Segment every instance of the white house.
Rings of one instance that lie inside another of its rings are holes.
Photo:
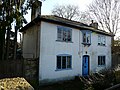
[[[58,80],[67,79],[73,78],[74,76],[83,75],[83,76],[88,75],[93,72],[93,73],[105,68],[110,68],[111,66],[111,35],[108,33],[104,31],[90,27],[82,23],[69,20],[55,16],[53,16],[47,15],[49,16],[44,16],[38,17],[36,18],[23,28],[22,27],[21,32],[23,32],[23,57],[26,58],[39,58],[39,81],[42,83],[50,81]]]
[[[39,16],[34,19],[28,24],[20,30],[23,34],[23,58],[31,58],[31,59],[35,58],[39,58],[39,79],[40,83],[44,83],[54,81],[69,79],[74,78],[74,76],[79,76],[77,75],[85,76],[103,69],[112,67],[111,66],[111,34],[99,29],[91,27],[82,23],[62,18],[57,16],[51,15],[46,15],[42,16]]]

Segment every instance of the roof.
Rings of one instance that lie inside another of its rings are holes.
[[[22,32],[26,30],[30,27],[41,21],[49,22],[57,24],[64,25],[75,28],[82,30],[87,30],[85,29],[90,30],[91,30],[91,31],[103,34],[110,36],[114,36],[113,35],[103,30],[92,28],[94,27],[89,26],[86,24],[76,21],[70,20],[60,17],[53,15],[41,15],[43,16],[39,16],[25,26],[19,31]]]

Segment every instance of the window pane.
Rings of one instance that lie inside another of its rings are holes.
[[[90,43],[90,33],[86,33],[86,40],[87,42],[85,43]]]
[[[62,40],[62,31],[60,27],[58,27],[58,40]]]
[[[98,56],[98,65],[100,65],[100,56]]]
[[[63,32],[63,41],[67,41],[67,31],[65,29]]]
[[[105,65],[105,56],[103,56],[103,65]]]
[[[98,45],[102,44],[101,43],[101,39],[99,35],[98,37]]]
[[[102,65],[102,62],[103,58],[104,57],[100,56],[100,65]]]
[[[106,41],[105,36],[103,36],[103,45],[105,45]]]
[[[83,41],[85,44],[86,40],[86,34],[84,32],[83,37]]]
[[[67,35],[68,39],[68,41],[71,41],[71,36],[72,38],[71,34],[71,30],[68,30],[68,35],[67,33],[68,37]]]
[[[67,56],[67,68],[71,68],[71,56]]]
[[[62,56],[62,69],[66,69],[66,56]]]
[[[61,69],[61,56],[57,56],[57,69]]]

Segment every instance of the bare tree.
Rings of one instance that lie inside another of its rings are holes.
[[[78,6],[72,5],[58,5],[54,7],[52,11],[52,14],[58,16],[71,20],[74,20],[79,16],[80,12]]]
[[[119,25],[118,25],[120,21],[120,0],[94,0],[92,4],[88,7],[93,17],[95,18],[99,25],[101,29],[108,31],[113,34],[116,34],[119,28]]]
[[[80,14],[78,18],[78,21],[82,22],[82,23],[90,25],[92,20],[93,20],[93,19],[90,14],[89,11],[82,11],[84,12],[80,12]]]

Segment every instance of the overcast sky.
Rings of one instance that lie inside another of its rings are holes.
[[[51,11],[55,5],[64,5],[68,4],[75,5],[79,6],[80,10],[82,10],[86,9],[87,5],[88,5],[94,0],[47,0],[43,2],[42,5],[42,14],[50,14],[51,12]]]

